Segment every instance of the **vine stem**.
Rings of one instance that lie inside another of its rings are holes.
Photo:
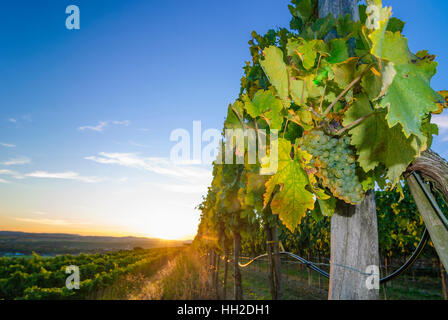
[[[371,66],[369,65],[366,69],[347,86],[335,100],[331,103],[322,116],[322,118],[325,118],[332,109],[341,98],[356,84],[362,79],[362,77],[370,71]]]
[[[341,135],[346,131],[356,126],[362,122],[363,121],[370,117],[376,113],[375,111],[372,112],[354,121],[345,127],[335,132],[336,135]]]

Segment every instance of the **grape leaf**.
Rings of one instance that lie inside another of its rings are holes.
[[[351,144],[355,146],[357,151],[359,164],[365,172],[372,170],[380,164],[384,164],[387,169],[387,178],[394,183],[398,182],[402,173],[406,170],[407,166],[416,158],[425,147],[426,141],[425,137],[423,141],[413,135],[406,138],[400,126],[389,127],[386,121],[384,112],[377,112],[349,131],[351,137]],[[346,111],[343,123],[345,126],[362,117],[370,114],[373,110],[366,95],[362,94],[357,96],[353,105]]]
[[[275,129],[280,130],[282,126],[283,121],[283,117],[281,112],[283,108],[282,102],[274,96],[274,95],[271,91],[260,90],[256,92],[252,102],[247,95],[243,96],[244,104],[244,108],[253,119],[260,117],[266,121],[267,121],[271,129]]]
[[[395,17],[393,17],[388,21],[387,31],[396,32],[402,32],[405,25],[405,22]]]
[[[366,0],[367,4],[366,15],[367,13],[366,25],[367,29],[374,31],[369,35],[369,37],[372,43],[371,53],[379,57],[381,51],[383,51],[383,47],[385,47],[384,41],[384,37],[391,14],[392,16],[391,7],[387,8],[382,6],[381,0]]]
[[[341,39],[334,39],[329,41],[330,55],[330,57],[326,60],[329,62],[333,64],[342,62],[348,59],[349,57],[348,48],[346,43],[345,40]]]
[[[317,199],[317,202],[320,209],[320,211],[323,216],[332,216],[335,210],[336,206],[336,198],[332,197],[326,200]]]
[[[263,196],[266,189],[265,185],[269,176],[260,175],[255,173],[247,173],[247,183],[245,195],[245,204],[254,207],[256,210],[261,211],[263,206]]]
[[[300,106],[304,106],[305,105],[308,98],[308,92],[305,87],[305,81],[303,80],[297,79],[293,79],[291,80],[290,89],[290,93],[294,103]]]
[[[279,138],[278,143],[278,170],[269,180],[266,184],[267,189],[264,198],[264,206],[268,204],[274,190],[277,185],[281,186],[280,190],[272,197],[271,208],[273,213],[278,214],[283,223],[293,232],[308,210],[313,210],[315,201],[313,194],[304,188],[308,185],[308,179],[307,175],[303,169],[300,160],[297,158],[291,159],[291,143],[287,140]]]
[[[299,57],[301,60],[304,68],[308,70],[312,68],[315,64],[315,63],[317,56],[317,52],[315,49],[315,47],[317,40],[313,40],[311,41],[304,41],[304,43],[298,46],[298,47],[295,52],[299,55]]]
[[[289,84],[288,73],[286,65],[283,59],[283,52],[278,47],[274,46],[270,46],[263,51],[265,58],[266,59],[259,61],[264,71],[270,82],[276,90],[278,95],[282,100],[283,104],[286,108],[290,106],[289,93]]]
[[[395,67],[397,73],[386,94],[379,104],[379,106],[388,108],[387,120],[390,127],[392,127],[399,123],[402,125],[406,138],[413,134],[422,139],[422,134],[420,129],[422,124],[422,119],[432,112],[438,110],[437,101],[441,100],[439,95],[430,87],[430,80],[424,69],[413,64],[399,65]]]
[[[229,105],[227,115],[224,126],[228,129],[241,129],[242,125],[240,120],[233,110],[233,109],[236,111],[242,119],[243,111],[244,104],[240,101],[238,100],[233,104],[233,108],[232,110],[232,105]]]
[[[420,52],[414,57],[410,56],[407,40],[399,32],[395,33],[387,31],[384,37],[384,46],[381,51],[375,53],[380,58],[389,61],[384,68],[383,75],[383,87],[381,91],[380,96],[385,93],[383,99],[378,103],[378,107],[383,108],[387,108],[388,112],[386,118],[390,128],[400,123],[403,128],[405,136],[408,137],[413,133],[423,141],[424,137],[421,131],[422,120],[430,113],[438,110],[437,102],[441,100],[441,96],[430,87],[430,81],[436,70],[437,63],[433,61],[433,57],[428,58],[427,52]]]
[[[380,94],[383,84],[382,77],[372,72],[368,72],[362,77],[361,84],[362,86],[364,91],[368,96],[370,100],[373,100],[377,98]],[[358,72],[364,72],[367,67],[369,66],[365,65],[361,65],[359,69],[358,68]]]
[[[358,61],[358,58],[352,57],[340,63],[334,64],[332,68],[334,75],[334,80],[338,85],[341,89],[345,89],[352,81],[354,78],[355,71],[356,65]]]

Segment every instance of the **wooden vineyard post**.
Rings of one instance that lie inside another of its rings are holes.
[[[223,297],[222,297],[224,300],[227,299],[227,285],[228,269],[229,251],[226,246],[225,250],[225,254],[224,259],[225,257],[224,264],[224,268],[223,285]]]
[[[242,278],[241,275],[240,269],[238,263],[240,254],[241,244],[241,235],[236,231],[233,232],[234,236],[234,296],[235,300],[243,300]]]
[[[340,299],[347,300],[354,299],[365,300],[378,299],[379,295],[379,290],[375,289],[369,289],[366,284],[367,276],[348,268],[350,268],[365,272],[367,267],[373,265],[379,267],[378,235],[376,211],[374,193],[369,191],[361,204],[356,206],[341,204],[332,217],[331,222],[331,263],[330,270],[329,299]],[[324,17],[331,14],[335,17],[344,16],[349,13],[354,21],[359,21],[358,0],[319,0],[319,17]],[[346,268],[340,266],[348,266]]]
[[[439,257],[446,269],[448,268],[448,232],[441,221],[428,200],[425,195],[424,191],[420,187],[415,177],[411,174],[406,180],[416,204],[419,211],[424,221],[429,233],[437,253]]]
[[[331,255],[329,299],[341,299],[345,300],[349,299],[364,300],[378,299],[379,294],[379,290],[375,289],[369,289],[366,282],[368,276],[364,274],[369,266],[376,266],[379,273],[378,241],[376,211],[374,195],[373,191],[369,191],[366,195],[366,199],[359,205],[355,206],[345,205],[336,212],[332,217],[331,230]]]

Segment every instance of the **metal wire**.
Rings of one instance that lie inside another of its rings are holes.
[[[416,261],[423,250],[429,238],[429,234],[426,228],[417,247],[409,259],[405,263],[392,273],[383,278],[380,279],[380,283],[385,283],[399,276],[403,273]],[[289,252],[280,252],[279,254],[283,255],[287,255],[295,259],[304,264],[309,268],[327,278],[329,278],[329,273],[326,272],[318,267],[317,268],[317,264],[322,265],[330,266],[332,264],[318,263],[314,263],[307,260],[299,256]],[[373,273],[366,273],[351,267],[339,264],[333,263],[333,265],[345,268],[359,273],[367,276],[376,275]],[[264,257],[268,256],[268,253],[257,256],[248,262],[244,264],[239,263],[239,266],[243,268],[248,266],[254,262]]]
[[[426,228],[417,247],[407,261],[392,273],[383,278],[380,279],[380,284],[385,283],[396,278],[405,272],[411,266],[415,263],[429,240],[429,233]],[[440,209],[431,192],[426,187],[421,177],[417,172],[413,172],[413,175],[416,179],[420,187],[444,226],[448,231],[448,221]],[[309,261],[299,256],[289,252],[280,252],[279,254],[287,255],[299,261],[304,264],[309,268],[327,278],[329,278],[329,274],[317,266],[317,264],[331,266],[331,264],[315,263]],[[248,262],[249,263],[243,264],[239,263],[239,266],[243,268],[248,266],[257,260],[264,257],[268,256],[268,253],[257,256]],[[374,275],[373,273],[369,274],[348,266],[332,263],[334,265],[354,271],[364,275]]]

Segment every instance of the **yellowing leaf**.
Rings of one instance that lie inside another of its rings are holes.
[[[303,169],[300,160],[296,158],[291,159],[291,143],[287,140],[279,138],[278,151],[278,171],[269,180],[266,184],[267,189],[264,198],[265,207],[268,203],[277,184],[281,189],[272,197],[271,208],[273,213],[278,214],[283,223],[292,231],[295,229],[308,210],[313,210],[315,201],[313,194],[304,188],[308,183],[308,179],[307,175]]]
[[[334,80],[338,85],[341,89],[344,89],[353,81],[355,72],[356,65],[358,61],[358,58],[354,57],[348,59],[343,62],[339,63],[333,65],[332,68],[334,75]]]
[[[289,99],[289,82],[287,68],[285,63],[283,59],[283,52],[278,47],[274,46],[270,46],[263,51],[265,59],[260,61],[260,63],[264,71],[270,82],[275,88],[279,97],[281,98],[285,107],[289,107],[290,102]]]
[[[446,90],[438,91],[438,93],[442,96],[443,100],[443,103],[442,101],[437,103],[438,109],[432,113],[437,114],[438,114],[442,113],[444,108],[448,108],[448,91]]]
[[[381,1],[382,0],[367,0],[367,7],[366,11],[367,17],[366,24],[366,28],[374,31],[368,36],[372,43],[371,53],[378,56],[380,55],[379,52],[383,51],[384,43],[384,35],[386,31],[388,22],[392,14],[391,8],[383,7]]]

